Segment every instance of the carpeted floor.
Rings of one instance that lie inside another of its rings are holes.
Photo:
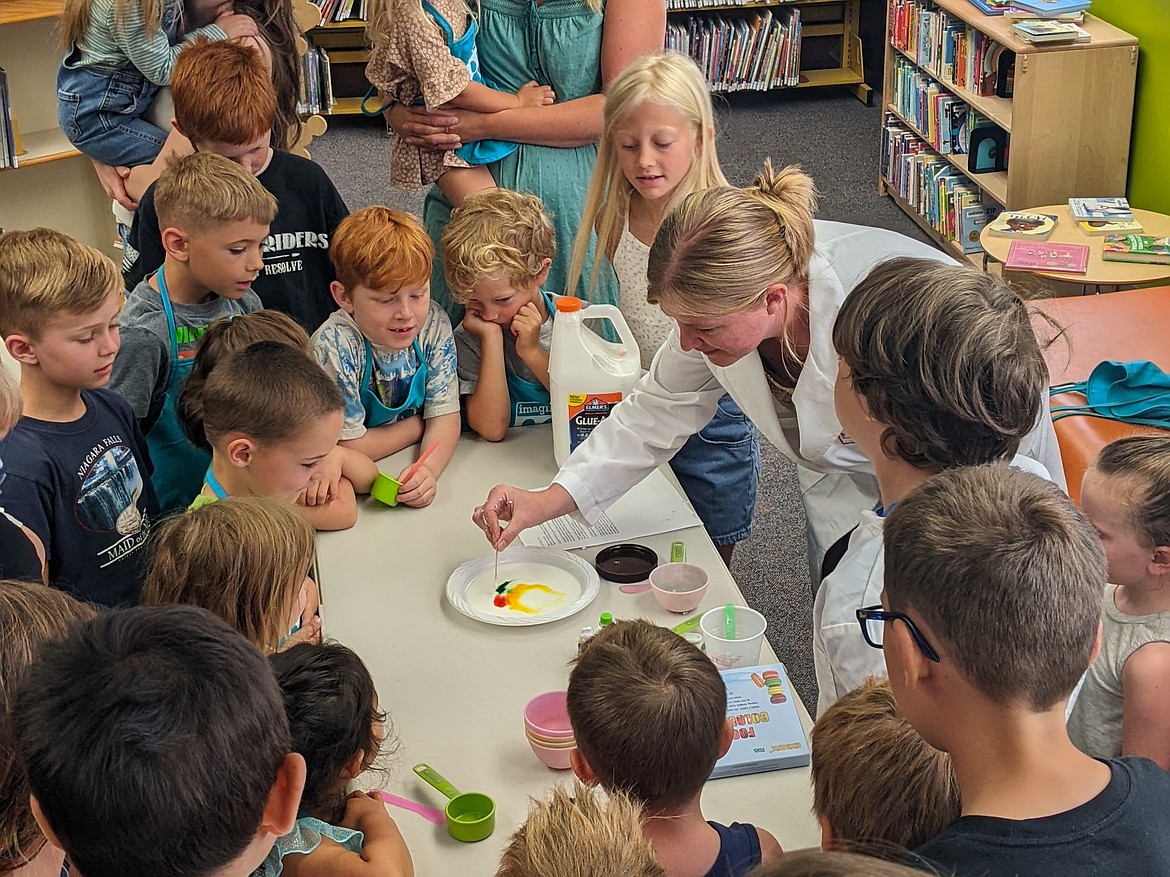
[[[717,146],[724,171],[733,184],[746,185],[768,156],[777,164],[799,164],[814,177],[821,192],[820,218],[891,228],[926,241],[915,224],[887,198],[878,198],[876,186],[881,115],[877,95],[870,109],[845,92],[827,89],[814,93],[737,94],[717,101]],[[811,598],[805,552],[804,522],[793,464],[765,443],[761,483],[752,536],[736,550],[731,569],[748,602],[769,618],[769,640],[785,664],[802,699],[811,708],[815,707],[816,687],[811,658]],[[379,122],[362,118],[342,117],[330,121],[330,131],[312,143],[313,156],[327,171],[353,210],[376,202],[420,214],[423,194],[394,191],[388,187],[388,158],[390,142]]]

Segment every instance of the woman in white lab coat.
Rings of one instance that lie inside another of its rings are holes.
[[[635,389],[569,458],[549,487],[535,492],[499,484],[474,511],[473,520],[500,549],[526,528],[577,510],[588,522],[656,467],[669,460],[685,441],[710,421],[720,396],[728,392],[767,440],[796,463],[808,523],[810,574],[816,584],[824,552],[858,523],[861,511],[877,503],[878,494],[870,463],[842,432],[832,405],[838,358],[830,339],[840,302],[876,264],[899,255],[953,261],[939,250],[889,230],[814,220],[816,194],[811,178],[793,166],[776,172],[769,163],[748,188],[719,187],[689,195],[665,218],[652,247],[648,268],[650,297],[678,324]],[[1020,451],[1037,459],[1061,481],[1063,472],[1050,418],[1043,417]],[[1037,399],[1037,410],[1047,412],[1047,399]]]

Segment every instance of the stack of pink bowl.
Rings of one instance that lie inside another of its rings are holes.
[[[562,690],[543,693],[531,699],[524,708],[524,721],[526,737],[533,752],[542,763],[552,769],[565,770],[570,768],[570,753],[576,744],[566,705],[566,692]]]

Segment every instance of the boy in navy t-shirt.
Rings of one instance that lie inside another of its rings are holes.
[[[121,280],[113,263],[99,252],[51,229],[37,228],[0,237],[0,329],[8,351],[20,365],[24,413],[3,443],[5,507],[39,537],[46,549],[49,583],[83,600],[109,606],[136,603],[143,575],[143,556],[151,521],[158,512],[145,445],[129,403],[106,387],[119,346],[118,319],[123,303]]]

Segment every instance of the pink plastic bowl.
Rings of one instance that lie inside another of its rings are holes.
[[[572,745],[561,748],[552,748],[544,746],[530,738],[527,738],[532,751],[540,761],[548,767],[555,770],[566,770],[570,768],[570,754],[573,749]]]
[[[678,613],[687,613],[698,607],[706,592],[708,584],[708,575],[701,567],[687,563],[669,563],[657,567],[650,575],[651,591],[661,606],[668,611]]]
[[[531,699],[524,708],[524,722],[526,729],[539,736],[552,739],[571,739],[574,735],[567,711],[565,690],[542,693]]]

